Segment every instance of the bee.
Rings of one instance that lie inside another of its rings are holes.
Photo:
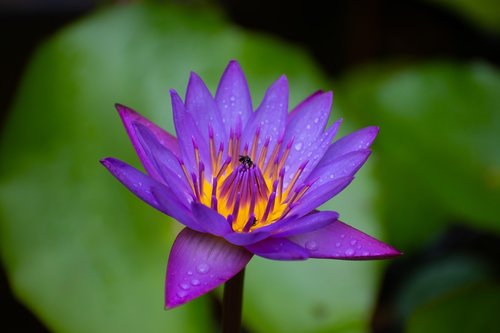
[[[253,162],[249,156],[247,155],[240,155],[239,158],[239,162],[246,166],[248,168],[252,167],[253,166]]]

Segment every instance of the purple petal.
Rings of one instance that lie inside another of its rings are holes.
[[[265,258],[276,260],[304,260],[308,258],[308,251],[302,247],[290,241],[285,238],[268,238],[264,240],[257,243],[246,246],[247,250],[255,254]]]
[[[341,178],[350,176],[353,177],[366,161],[371,154],[371,150],[359,150],[361,151],[356,151],[345,154],[334,160],[329,164],[319,166],[311,173],[306,181],[316,180],[308,191],[313,191],[317,188],[326,183]]]
[[[186,228],[180,232],[175,241],[171,250],[167,267],[166,290],[166,308],[172,308],[185,303],[210,291],[231,278],[244,268],[252,257],[252,254],[243,248],[228,243],[221,238],[193,231]]]
[[[193,201],[192,206],[193,215],[201,226],[203,224],[203,228],[209,233],[218,236],[222,236],[227,234],[233,231],[229,224],[227,220],[221,215],[212,209],[202,204]]]
[[[178,139],[179,148],[183,162],[184,162],[189,172],[192,172],[199,169],[197,164],[196,166],[193,140],[199,148],[201,160],[206,161],[210,161],[209,148],[208,150],[207,135],[203,136],[196,125],[194,118],[191,114],[185,111],[185,107],[181,99],[175,90],[170,90],[172,102],[174,123]],[[209,162],[205,166],[207,178],[211,176],[211,166]]]
[[[248,232],[234,232],[226,234],[224,237],[227,241],[235,245],[244,246],[258,242],[270,236],[270,231],[261,229],[246,233]]]
[[[146,175],[129,165],[119,160],[112,158],[107,158],[100,161],[113,175],[135,195],[153,207],[170,216],[187,226],[196,230],[205,231],[199,227],[188,209],[167,186]]]
[[[309,233],[297,235],[289,238],[292,241],[306,249],[311,258],[329,258],[334,259],[357,260],[382,259],[400,255],[401,253],[392,247],[352,227],[340,221],[336,221],[321,229]]]
[[[244,129],[242,143],[251,145],[254,137],[258,128],[260,129],[258,144],[261,148],[263,144],[269,137],[270,142],[269,151],[273,149],[280,136],[284,133],[288,108],[288,99],[289,95],[288,82],[285,76],[281,76],[275,83],[268,88],[262,102],[256,111],[251,116],[246,127]]]
[[[246,79],[242,70],[238,62],[233,60],[229,63],[222,76],[216,93],[215,100],[220,112],[226,130],[226,134],[230,132],[231,129],[237,129],[238,124],[240,126],[239,130],[245,127],[252,112],[253,111],[251,98]]]
[[[294,220],[288,222],[277,230],[272,233],[272,237],[289,237],[297,234],[310,232],[324,227],[329,224],[333,223],[338,219],[339,215],[337,212],[331,211],[318,211]]]
[[[216,147],[219,147],[221,142],[227,142],[228,135],[226,132],[219,109],[209,90],[201,78],[196,73],[192,72],[189,81],[186,93],[185,106],[186,104],[186,111],[192,115],[196,125],[202,135],[206,138],[208,138],[210,126],[212,128]]]
[[[336,159],[346,154],[354,151],[365,150],[369,148],[378,134],[379,128],[375,126],[370,126],[372,127],[367,127],[354,132],[336,141],[330,146],[328,150],[325,154],[319,165],[326,165],[332,163]]]
[[[297,106],[289,117],[285,135],[284,142],[288,142],[293,139],[293,145],[288,157],[286,164],[286,169],[289,177],[286,178],[285,186],[302,163],[308,161],[303,171],[298,183],[306,177],[324,155],[331,143],[338,129],[340,122],[336,122],[334,127],[329,128],[324,134],[325,126],[328,120],[332,102],[332,92],[326,93],[318,93],[314,94]]]
[[[161,178],[157,173],[150,160],[147,158],[142,146],[140,145],[135,131],[133,127],[133,123],[139,123],[148,128],[156,138],[158,142],[178,156],[179,154],[179,147],[176,138],[133,110],[125,106],[117,104],[115,106],[121,118],[125,128],[137,153],[139,158],[145,169],[152,177],[158,180]]]
[[[148,159],[155,169],[157,174],[161,175],[161,181],[166,184],[171,188],[176,190],[175,192],[185,199],[190,191],[177,157],[170,151],[160,144],[148,128],[139,123],[134,123],[133,125],[136,130],[139,141]]]
[[[326,182],[312,191],[309,191],[300,199],[298,204],[289,212],[289,216],[295,215],[299,217],[303,216],[309,213],[333,197],[347,187],[354,178],[355,177],[349,176],[336,179]]]

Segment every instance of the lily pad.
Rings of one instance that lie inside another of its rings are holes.
[[[442,62],[408,66],[381,66],[362,69],[346,78],[341,91],[337,93],[339,104],[345,113],[364,122],[368,120],[382,127],[374,147],[378,154],[376,173],[379,177],[383,192],[379,207],[391,242],[406,252],[420,246],[451,224],[463,224],[500,233],[500,151],[497,146],[500,141],[500,72],[487,64],[475,63],[461,65]]]
[[[98,162],[100,158],[112,155],[138,166],[138,161],[112,105],[116,102],[128,105],[169,130],[173,130],[168,88],[184,90],[191,70],[196,71],[213,90],[229,59],[238,59],[247,74],[256,106],[262,96],[265,88],[284,72],[290,78],[292,105],[322,86],[322,77],[308,56],[300,50],[277,40],[246,32],[229,24],[215,12],[200,12],[176,7],[138,5],[117,7],[101,11],[63,30],[40,47],[27,69],[0,142],[0,246],[2,259],[16,295],[54,332],[214,332],[215,326],[211,299],[205,296],[180,308],[168,312],[163,309],[163,296],[165,267],[170,246],[179,228],[177,223],[157,212],[126,191]],[[374,265],[366,263],[280,263],[256,260],[248,268],[245,323],[256,332],[276,332],[290,327],[290,318],[301,318],[303,311],[314,311],[312,316],[335,316],[335,320],[325,319],[319,324],[309,319],[291,332],[311,332],[327,324],[350,330],[352,318],[356,318],[355,327],[365,327],[374,293]],[[278,309],[265,312],[258,294],[265,294]],[[295,302],[307,295],[305,303]],[[352,275],[361,277],[351,283]]]

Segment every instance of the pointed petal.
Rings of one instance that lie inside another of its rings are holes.
[[[194,147],[193,140],[194,140],[199,148],[200,155],[203,161],[210,161],[209,151],[207,141],[207,136],[202,136],[202,135],[195,123],[194,117],[190,113],[186,112],[185,107],[181,99],[175,90],[170,90],[172,102],[174,123],[178,140],[179,148],[183,162],[184,162],[189,172],[193,172],[199,169],[195,161]],[[205,167],[207,177],[211,177],[211,166],[208,162]]]
[[[309,176],[306,182],[316,179],[309,190],[312,191],[324,184],[340,178],[351,176],[350,177],[354,176],[366,161],[372,152],[367,148],[366,150],[354,151],[341,156],[335,159],[329,164],[318,166]]]
[[[138,140],[148,159],[155,169],[156,173],[161,177],[160,181],[166,184],[171,188],[175,188],[177,193],[182,200],[186,200],[190,191],[190,190],[180,165],[177,157],[170,151],[159,143],[149,129],[140,123],[134,123],[133,126],[136,131]]]
[[[272,85],[268,89],[261,104],[256,111],[250,118],[246,127],[244,128],[242,140],[243,144],[247,144],[251,145],[258,127],[260,130],[259,139],[258,143],[259,147],[258,151],[268,137],[270,140],[269,150],[271,151],[279,138],[284,132],[286,122],[286,118],[288,110],[288,99],[289,95],[288,82],[284,74]]]
[[[275,260],[304,260],[308,258],[308,251],[302,247],[290,241],[285,238],[268,238],[257,243],[250,245],[245,248],[251,252],[262,257]]]
[[[136,133],[133,127],[133,123],[139,123],[148,128],[160,143],[175,154],[179,156],[179,150],[177,140],[174,136],[167,132],[133,110],[125,106],[117,104],[115,106],[121,118],[128,135],[146,171],[155,179],[160,179],[154,168],[151,164],[151,161],[147,158],[145,153],[136,136]]]
[[[218,147],[221,142],[226,142],[228,136],[227,136],[220,112],[213,97],[203,81],[196,73],[192,72],[189,81],[187,89],[185,102],[186,106],[186,111],[193,116],[195,123],[203,137],[208,138],[209,130],[210,126],[213,130],[216,147]]]
[[[328,181],[314,189],[313,191],[309,191],[300,199],[298,204],[293,208],[291,210],[288,215],[293,216],[301,217],[311,212],[343,190],[346,186],[347,187],[354,178],[353,176],[348,176]]]
[[[289,154],[286,164],[286,168],[288,175],[293,175],[302,163],[309,161],[299,179],[304,179],[317,164],[330,145],[338,129],[340,122],[336,123],[334,128],[330,128],[325,136],[324,130],[328,120],[332,103],[332,92],[323,93],[318,92],[310,96],[296,107],[288,117],[284,142],[290,142],[293,138],[293,146]],[[285,186],[287,185],[290,178],[286,178]]]
[[[193,229],[203,231],[197,224],[187,207],[182,203],[178,199],[167,186],[146,175],[129,165],[119,160],[112,158],[107,158],[100,161],[113,175],[135,195],[153,207],[177,220],[183,224]]]
[[[193,215],[201,226],[202,224],[204,228],[208,233],[218,236],[223,236],[233,231],[229,224],[227,220],[221,215],[212,209],[202,204],[193,201],[192,206]]]
[[[400,255],[401,253],[392,247],[352,227],[340,221],[336,221],[321,229],[309,233],[292,236],[289,239],[307,250],[310,258],[329,258],[334,259],[357,260],[382,259]]]
[[[245,76],[238,62],[233,60],[229,63],[222,76],[216,93],[215,100],[220,111],[222,120],[226,130],[226,134],[230,132],[231,129],[236,129],[238,124],[244,128],[253,110],[251,97]]]
[[[306,180],[310,174],[316,167],[330,146],[343,120],[339,119],[320,135],[314,143],[311,143],[309,147],[301,148],[306,150],[308,154],[301,154],[292,156],[292,158],[289,157],[285,166],[293,165],[300,166],[303,162],[307,160],[307,164],[304,169],[296,184],[300,184]],[[288,185],[290,180],[290,176],[296,172],[297,166],[295,170],[288,166],[288,177],[285,177],[285,181],[284,183],[285,189]],[[293,149],[298,149],[295,144]]]
[[[337,212],[331,211],[317,211],[297,219],[288,222],[284,225],[272,233],[272,237],[289,237],[298,234],[310,232],[325,227],[325,226],[334,222],[338,219],[339,215]]]
[[[336,159],[342,156],[351,152],[368,149],[371,145],[379,132],[379,128],[375,126],[370,126],[372,127],[367,127],[354,132],[336,141],[330,146],[328,150],[325,154],[319,165],[321,166],[326,165],[332,163]]]
[[[172,308],[185,303],[210,291],[231,278],[244,268],[251,258],[252,254],[243,248],[228,243],[221,238],[193,231],[186,228],[180,232],[175,241],[171,250],[167,267],[166,290],[166,308]]]

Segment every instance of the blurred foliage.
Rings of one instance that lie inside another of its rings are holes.
[[[496,0],[426,0],[426,1],[435,3],[448,8],[454,11],[487,31],[491,32],[500,33],[500,2]]]
[[[386,225],[389,241],[407,253],[426,243],[451,224],[464,224],[500,233],[500,152],[498,146],[500,136],[500,72],[485,64],[477,63],[466,65],[438,62],[411,66],[373,66],[349,75],[337,91],[337,103],[344,112],[366,122],[367,118],[382,129],[376,141],[377,161],[376,171],[382,186],[382,193],[379,206],[382,214],[382,222]]]
[[[0,192],[0,238],[1,255],[16,295],[55,332],[214,332],[216,325],[213,318],[213,304],[207,296],[169,312],[163,310],[164,270],[170,246],[180,226],[129,194],[98,162],[100,158],[112,155],[138,166],[138,162],[113,106],[116,101],[130,106],[169,130],[173,130],[167,89],[185,87],[190,70],[197,71],[213,90],[229,59],[238,59],[247,73],[256,106],[267,86],[283,72],[289,76],[293,104],[322,86],[323,79],[311,61],[302,51],[278,41],[242,31],[228,24],[216,12],[200,12],[173,7],[139,6],[117,7],[97,13],[69,27],[41,46],[29,66],[16,98],[1,141]],[[376,263],[355,263],[324,261],[281,263],[255,259],[250,265],[246,282],[244,323],[255,332],[366,332],[375,296],[378,272]],[[364,211],[345,214],[343,219],[376,236],[378,229],[372,212],[373,184],[364,173],[364,180],[331,204],[340,210],[361,205]]]

